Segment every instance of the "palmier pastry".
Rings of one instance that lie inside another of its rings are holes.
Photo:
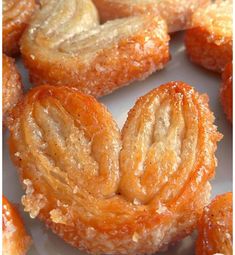
[[[191,21],[192,13],[200,6],[204,6],[210,3],[210,0],[148,0],[93,0],[100,14],[101,18],[103,22],[108,20],[147,13],[151,13],[155,15],[161,15],[167,22],[169,32],[174,32],[182,30],[191,26]]]
[[[19,41],[22,34],[29,22],[31,17],[35,10],[36,9],[36,5],[35,0],[3,0],[3,21],[2,26],[3,26],[2,30],[3,40],[3,52],[7,54],[8,55],[14,55],[18,53],[19,51]]]
[[[12,204],[4,197],[2,197],[2,235],[3,255],[25,255],[28,249],[31,242],[31,238],[27,235],[24,225],[21,218],[16,210]]]
[[[232,67],[232,62],[231,62],[227,64],[224,71],[222,75],[222,79],[221,98],[221,102],[228,119],[228,120],[232,122],[233,116],[233,86]]]
[[[23,205],[33,218],[37,216],[59,236],[72,245],[93,254],[150,254],[165,248],[171,243],[181,239],[192,232],[204,206],[208,203],[210,192],[209,180],[213,177],[216,164],[215,152],[220,135],[213,124],[214,118],[208,107],[206,96],[201,96],[189,86],[181,82],[170,82],[141,97],[129,113],[126,123],[121,133],[111,115],[104,106],[91,97],[69,87],[39,86],[30,91],[12,112],[9,143],[11,156],[20,173],[21,179],[26,187],[26,193],[22,198]]]
[[[201,8],[197,10],[193,16],[192,24],[194,28],[191,29],[186,32],[185,42],[187,53],[189,57],[193,62],[202,66],[210,70],[218,72],[222,72],[228,62],[232,61],[232,0],[217,0],[206,8]]]
[[[232,230],[232,220],[233,216],[232,201],[232,193],[225,193],[225,194],[218,196],[212,201],[210,205],[205,208],[202,216],[199,222],[198,231],[198,238],[196,248],[196,255],[212,255],[217,254],[232,255],[233,248],[232,241],[233,237]]]
[[[3,54],[2,65],[3,76],[2,77],[2,103],[3,119],[3,123],[6,124],[7,119],[9,112],[18,101],[22,94],[22,86],[21,79],[20,75],[17,70],[13,59]]]
[[[57,0],[49,0],[36,15],[27,31],[22,38],[21,49],[25,64],[29,70],[32,82],[39,85],[46,83],[54,85],[64,85],[78,88],[82,92],[98,97],[109,93],[118,88],[138,79],[143,79],[158,69],[162,69],[169,59],[169,38],[165,21],[158,17],[155,18],[148,15],[136,17],[132,17],[108,22],[103,25],[99,25],[97,12],[95,7],[90,0],[75,0],[71,1],[63,0],[58,2]]]

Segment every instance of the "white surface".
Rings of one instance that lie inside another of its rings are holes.
[[[224,138],[219,144],[217,152],[218,164],[216,178],[212,181],[213,187],[212,194],[213,198],[217,194],[232,190],[232,126],[226,119],[219,101],[219,92],[221,80],[219,75],[213,73],[205,70],[190,63],[185,54],[183,43],[183,34],[178,34],[173,37],[171,43],[171,49],[172,59],[164,70],[157,72],[146,80],[141,82],[137,82],[119,90],[110,95],[103,98],[100,101],[105,104],[112,113],[118,124],[121,128],[125,120],[128,112],[134,104],[137,98],[145,94],[152,89],[169,81],[176,80],[182,80],[194,86],[199,92],[208,94],[210,98],[210,106],[216,117],[216,124],[220,132],[224,133]],[[14,167],[10,160],[7,145],[7,139],[8,133],[5,131],[3,143],[3,193],[11,201],[17,204],[25,221],[27,229],[33,239],[33,244],[28,254],[29,255],[80,255],[84,254],[73,248],[68,245],[62,240],[45,228],[43,224],[37,220],[33,220],[29,218],[28,214],[24,213],[19,201],[23,193]],[[171,255],[170,254],[178,255],[176,254],[185,255],[194,254],[194,242],[192,237],[188,237],[186,240],[168,250],[168,252],[159,254]],[[22,74],[25,87],[29,88],[30,86],[26,72],[23,67],[22,63],[18,60],[19,67]]]

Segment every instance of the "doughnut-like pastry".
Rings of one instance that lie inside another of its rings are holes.
[[[22,220],[20,216],[12,204],[3,196],[2,199],[2,241],[3,255],[25,255],[31,243],[31,239],[27,234]]]
[[[196,255],[212,255],[217,254],[232,255],[233,248],[232,239],[233,241],[232,221],[233,217],[232,200],[232,193],[231,192],[221,195],[217,196],[211,203],[211,204],[205,207],[203,214],[199,222],[198,229],[198,237],[196,247]]]
[[[35,16],[30,26],[24,35],[21,42],[21,49],[25,64],[29,70],[32,82],[38,85],[48,83],[52,85],[64,85],[78,88],[82,92],[98,97],[110,93],[114,90],[138,79],[144,79],[153,72],[164,67],[169,59],[169,38],[165,21],[158,17],[155,18],[148,15],[121,19],[108,22],[103,25],[99,25],[97,11],[91,0],[63,0],[59,1],[55,0],[50,0],[43,5],[41,9]]]
[[[233,116],[233,87],[232,66],[232,62],[231,62],[227,64],[224,71],[222,75],[222,81],[223,79],[222,86],[220,94],[221,92],[221,102],[224,109],[224,111],[228,119],[228,120],[232,122]]]
[[[2,25],[3,51],[4,53],[11,56],[19,53],[19,41],[22,34],[27,26],[29,22],[31,17],[35,10],[37,5],[36,6],[35,0],[3,0],[3,21]]]
[[[22,86],[20,74],[16,68],[15,64],[14,59],[11,58],[3,54],[2,61],[2,69],[3,73],[2,80],[2,102],[3,120],[4,127],[5,126],[9,112],[15,105],[21,97],[22,95]]]
[[[170,82],[154,90],[139,99],[131,111],[121,133],[111,115],[104,106],[88,95],[83,94],[72,88],[45,85],[36,87],[30,91],[12,112],[9,143],[11,158],[18,168],[27,192],[22,198],[23,205],[33,218],[37,216],[58,235],[73,246],[93,254],[150,254],[165,248],[171,243],[181,239],[192,232],[204,207],[208,203],[210,192],[209,180],[213,177],[216,164],[215,152],[220,135],[213,124],[214,118],[208,107],[207,98],[198,94],[193,88],[181,82]]]
[[[210,0],[147,0],[93,0],[99,12],[101,19],[101,21],[106,22],[104,21],[120,18],[148,13],[151,13],[155,15],[160,15],[166,20],[168,27],[169,32],[174,32],[182,30],[191,26],[191,20],[193,12],[200,6],[204,6],[210,3]]]
[[[202,66],[207,69],[218,72],[222,72],[228,62],[232,61],[232,23],[233,25],[232,16],[232,0],[217,0],[206,8],[200,8],[195,12],[193,16],[192,23],[193,28],[188,30],[186,33],[185,40],[186,50],[189,57],[191,61]]]

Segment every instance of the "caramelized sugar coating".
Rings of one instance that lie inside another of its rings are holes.
[[[221,98],[221,102],[228,119],[228,120],[232,122],[233,116],[233,77],[232,72],[233,74],[232,66],[233,68],[232,62],[231,62],[227,64],[224,71],[222,75],[222,79]]]
[[[207,69],[218,72],[222,72],[228,62],[232,61],[232,0],[218,0],[206,8],[201,8],[197,10],[193,16],[193,28],[186,32],[185,42],[187,53],[190,59],[197,64],[202,66]]]
[[[20,216],[12,204],[3,196],[2,199],[2,235],[3,255],[25,255],[30,245],[31,241],[30,237],[28,236],[24,227],[24,225]]]
[[[205,208],[202,216],[199,222],[198,231],[199,232],[196,249],[196,255],[206,255],[221,254],[232,255],[233,247],[232,243],[233,238],[232,223],[233,214],[232,203],[232,193],[225,193],[225,194],[218,196]]]
[[[37,5],[36,6],[35,0],[3,0],[3,21],[2,25],[3,51],[4,53],[11,56],[16,54],[19,53],[19,41],[22,34],[29,22],[31,17],[35,10]]]
[[[11,156],[20,173],[26,192],[22,199],[23,205],[33,218],[38,216],[57,234],[70,244],[93,254],[150,254],[165,248],[171,243],[181,239],[190,233],[195,227],[198,217],[209,200],[210,188],[209,180],[213,177],[216,165],[215,150],[221,137],[213,123],[215,118],[208,108],[207,97],[199,95],[193,88],[181,82],[170,82],[152,91],[139,99],[129,114],[124,129],[120,132],[111,115],[104,106],[91,97],[71,88],[45,85],[36,87],[29,92],[13,111],[9,142]]]
[[[54,85],[64,85],[78,88],[82,92],[98,97],[109,93],[118,88],[128,84],[132,81],[145,78],[153,72],[164,67],[169,59],[169,50],[167,28],[165,21],[158,17],[151,17],[148,15],[136,17],[131,17],[108,22],[103,25],[99,25],[97,12],[95,7],[90,0],[61,1],[51,0],[44,5],[34,18],[30,26],[24,35],[21,44],[21,49],[25,64],[29,70],[32,82],[38,85],[48,83]]]
[[[101,19],[104,23],[108,20],[142,14],[151,13],[155,15],[161,15],[166,21],[168,26],[169,32],[173,32],[182,30],[191,26],[191,20],[193,12],[200,6],[204,6],[210,3],[210,0],[147,0],[93,0],[100,14]]]
[[[20,74],[18,72],[15,65],[14,59],[11,58],[3,54],[2,63],[2,70],[3,74],[2,79],[2,103],[3,119],[3,123],[6,124],[9,113],[9,112],[14,106],[22,96],[22,86]]]

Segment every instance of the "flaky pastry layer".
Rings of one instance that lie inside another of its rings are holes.
[[[227,64],[223,73],[222,74],[222,87],[220,92],[221,96],[221,102],[225,113],[228,119],[228,120],[232,122],[233,118],[233,69],[232,71],[233,66],[232,62],[231,62]]]
[[[108,110],[93,98],[69,87],[39,86],[31,90],[14,110],[11,117],[9,145],[12,159],[18,168],[26,193],[22,198],[23,205],[33,218],[38,216],[59,236],[72,245],[93,254],[151,254],[164,248],[187,235],[194,229],[199,215],[209,200],[210,190],[209,180],[213,177],[216,165],[215,150],[221,137],[213,123],[215,118],[208,107],[208,97],[199,95],[193,88],[182,82],[171,82],[155,89],[138,100],[131,111],[121,133]]]
[[[7,125],[7,119],[9,115],[10,110],[12,109],[22,96],[22,86],[20,74],[16,68],[14,59],[11,58],[3,54],[2,61],[2,104],[3,122],[4,126]]]
[[[150,13],[154,15],[159,15],[166,20],[168,27],[168,32],[174,32],[182,30],[191,27],[191,20],[193,12],[199,7],[204,6],[209,4],[211,2],[208,0],[93,0],[100,14],[101,19],[104,23],[108,20],[143,14]]]
[[[24,225],[20,216],[12,204],[4,197],[2,197],[2,254],[5,255],[25,255],[29,247],[31,242],[31,238],[27,235]]]
[[[232,47],[233,37],[232,26],[233,22],[232,15],[232,0],[217,0],[206,8],[199,8],[193,16],[193,28],[186,32],[185,40],[186,50],[189,57],[193,62],[202,66],[207,69],[218,72],[222,72],[228,62],[232,61]]]
[[[29,22],[31,17],[35,10],[37,6],[35,2],[35,0],[3,0],[3,15],[2,28],[3,48],[3,52],[6,54],[11,56],[19,53],[19,41],[22,34]]]
[[[207,255],[220,254],[233,255],[233,235],[232,224],[233,214],[232,197],[232,193],[230,192],[222,195],[217,196],[204,210],[203,214],[199,222],[198,229],[198,238],[196,248],[196,255]]]
[[[114,90],[130,83],[135,80],[144,79],[153,72],[163,68],[169,59],[169,38],[165,21],[158,17],[152,17],[148,15],[132,17],[111,21],[99,26],[97,10],[90,0],[78,0],[64,1],[51,0],[46,2],[34,18],[30,26],[24,35],[21,42],[21,50],[24,60],[25,65],[29,70],[32,82],[37,85],[48,83],[52,85],[64,85],[78,88],[81,92],[98,97],[110,93]]]

